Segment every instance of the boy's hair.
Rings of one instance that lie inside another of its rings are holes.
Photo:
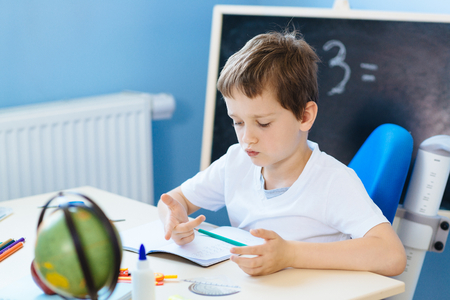
[[[261,95],[266,88],[274,89],[277,99],[283,108],[291,111],[299,121],[302,117],[307,101],[318,101],[317,64],[320,60],[314,51],[297,31],[283,33],[273,32],[258,35],[248,41],[244,47],[229,58],[221,72],[217,83],[217,87],[224,97],[232,98],[232,93],[236,90],[251,98]]]

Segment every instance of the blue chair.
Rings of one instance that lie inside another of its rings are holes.
[[[354,170],[360,178],[366,189],[369,195],[382,211],[386,218],[392,223],[394,219],[410,165],[413,146],[413,139],[410,133],[402,127],[392,124],[383,124],[376,128],[368,137],[351,161],[348,166]]]

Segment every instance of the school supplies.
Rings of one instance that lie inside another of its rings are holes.
[[[165,275],[161,273],[156,272],[155,275],[155,281],[160,282],[164,281],[166,279],[176,279],[179,277],[176,275]]]
[[[131,276],[119,276],[118,278],[118,282],[129,283],[131,283]]]
[[[119,276],[128,276],[132,274],[130,273],[128,268],[120,268],[119,272]]]
[[[155,284],[156,286],[160,286],[164,285],[164,280],[167,279],[176,279],[179,277],[176,275],[164,275],[163,273],[155,272],[154,274],[155,280]],[[128,268],[121,268],[119,273],[118,282],[126,282],[131,283],[132,279],[131,273],[128,270]]]
[[[16,244],[12,247],[7,249],[5,252],[0,255],[0,262],[2,261],[11,255],[19,250],[23,247],[23,242],[19,242],[21,243]]]
[[[153,253],[167,253],[179,256],[191,261],[201,266],[207,267],[222,261],[229,259],[231,255],[230,249],[234,246],[228,243],[205,235],[197,232],[194,241],[185,245],[179,246],[171,240],[167,241],[164,237],[165,233],[161,222],[159,220],[149,223],[121,232],[121,238],[124,250],[138,253],[138,248],[142,242],[147,250],[147,255]],[[244,230],[227,226],[223,226],[208,231],[226,238],[248,245],[256,245],[263,244],[264,240],[253,236],[248,232]]]
[[[13,213],[13,209],[12,208],[4,207],[0,207],[0,221],[8,216]]]
[[[16,240],[11,243],[10,243],[0,250],[0,255],[7,251],[7,250],[11,248],[17,244],[21,242],[25,243],[25,238],[21,238],[17,240]]]
[[[14,242],[15,241],[11,238],[5,241],[0,244],[0,251],[4,249],[8,246]]]
[[[155,276],[150,266],[149,260],[147,259],[146,254],[145,247],[141,243],[139,251],[139,257],[135,269],[133,270],[132,291],[132,296],[134,300],[155,300],[155,286],[151,283],[155,280]]]
[[[241,243],[216,234],[212,233],[212,232],[201,229],[193,228],[197,231],[201,233],[217,239],[228,243],[237,246],[248,246],[245,244]]]
[[[189,290],[194,293],[201,295],[210,296],[218,296],[229,295],[237,293],[241,291],[241,287],[235,284],[231,279],[224,275],[220,275],[222,276],[202,277],[186,279],[184,281],[193,283],[189,286]]]
[[[39,217],[33,264],[32,267],[36,269],[36,273],[49,289],[66,298],[88,298],[97,299],[99,294],[105,295],[104,291],[112,293],[117,282],[122,257],[118,232],[98,205],[87,196],[72,191],[61,191],[48,200]],[[45,217],[46,208],[53,201],[67,200],[75,197],[82,199],[86,202],[82,205],[78,202],[62,204]],[[64,284],[61,284],[61,278],[64,278]]]

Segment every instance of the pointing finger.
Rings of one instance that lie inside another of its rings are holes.
[[[199,226],[201,223],[205,221],[206,217],[203,215],[198,216],[196,219],[195,219],[189,222],[189,224],[193,226],[192,229],[195,227]]]
[[[206,218],[204,215],[200,215],[195,219],[185,223],[179,225],[177,229],[180,231],[186,232],[191,231],[196,227],[200,225]]]

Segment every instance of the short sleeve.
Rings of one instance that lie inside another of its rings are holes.
[[[182,193],[191,203],[199,207],[209,210],[216,211],[225,206],[224,189],[225,184],[224,182],[226,161],[227,159],[227,154],[226,154],[214,162],[206,169],[198,173],[193,177],[184,182],[181,186]]]
[[[330,188],[333,194],[328,195],[327,207],[326,211],[328,225],[346,234],[348,234],[353,238],[358,238],[362,237],[371,229],[377,225],[385,222],[389,222],[378,207],[372,200],[367,193],[362,183],[353,170],[347,169],[334,178]]]

